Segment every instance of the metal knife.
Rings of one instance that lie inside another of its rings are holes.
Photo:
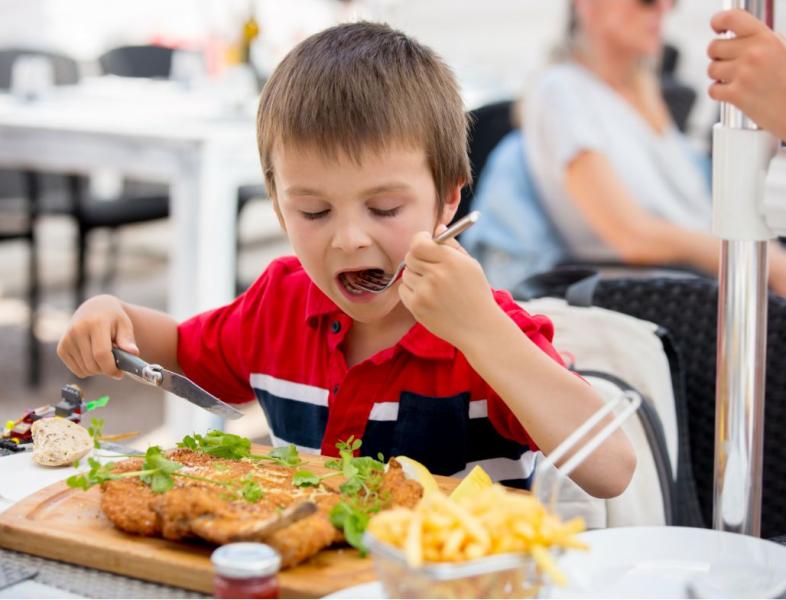
[[[112,351],[117,367],[121,370],[126,372],[145,383],[161,388],[183,398],[196,405],[217,415],[230,419],[237,419],[243,416],[242,412],[223,402],[184,376],[167,370],[156,364],[149,363],[136,356],[114,347]]]

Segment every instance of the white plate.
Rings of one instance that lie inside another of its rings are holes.
[[[786,547],[756,538],[713,530],[675,527],[633,527],[601,530],[584,533],[579,537],[591,547],[588,552],[568,552],[558,562],[571,583],[567,588],[552,588],[549,595],[553,598],[615,598],[619,597],[642,598],[685,598],[690,584],[703,596],[734,598],[760,598],[786,580]]]
[[[712,530],[676,527],[631,527],[591,531],[578,536],[590,546],[589,552],[569,551],[558,562],[570,581],[567,587],[544,590],[544,596],[552,598],[686,598],[689,582],[701,596],[731,598],[762,598],[786,580],[786,546],[751,537]],[[386,598],[380,582],[372,582],[337,591],[325,598]]]

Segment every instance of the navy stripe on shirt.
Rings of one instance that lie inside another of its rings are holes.
[[[437,475],[453,475],[464,471],[470,463],[484,462],[491,477],[517,487],[529,487],[535,461],[528,447],[501,436],[487,417],[485,401],[475,401],[471,407],[469,392],[446,397],[431,397],[403,391],[398,402],[375,403],[365,429],[361,451],[363,455],[376,457],[380,453],[385,457],[405,455],[421,462]],[[327,390],[280,380],[266,376],[254,376],[254,391],[265,413],[276,441],[295,444],[306,449],[319,450],[328,420]]]

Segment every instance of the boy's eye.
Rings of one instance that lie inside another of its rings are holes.
[[[324,217],[329,213],[329,208],[321,211],[315,212],[311,212],[301,211],[302,215],[308,220],[315,220]]]
[[[370,209],[373,214],[380,217],[392,217],[396,215],[402,207],[398,206],[390,209],[382,209],[372,208]]]

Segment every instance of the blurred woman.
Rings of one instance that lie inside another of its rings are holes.
[[[643,265],[683,265],[715,276],[719,262],[719,241],[710,235],[711,217],[710,189],[687,141],[674,125],[663,100],[654,67],[661,50],[663,19],[672,7],[672,0],[572,0],[570,36],[565,60],[547,69],[539,78],[525,104],[526,141],[532,173],[546,209],[573,256],[580,260],[621,262]],[[786,294],[786,253],[775,247],[770,255],[770,283],[775,292]]]

